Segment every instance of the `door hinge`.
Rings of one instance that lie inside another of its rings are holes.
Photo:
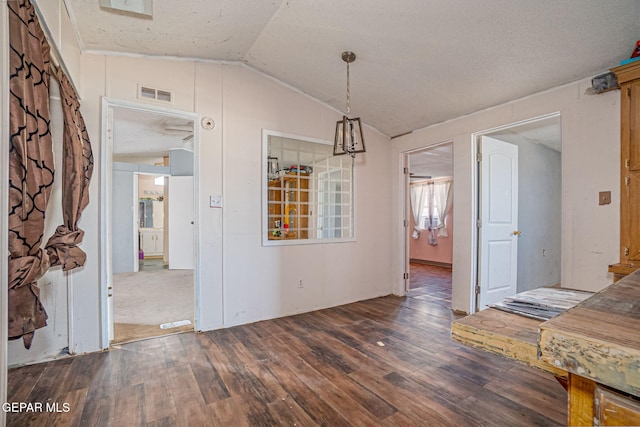
[[[627,159],[625,161],[625,167],[628,169],[630,166],[630,161],[631,160]]]
[[[630,177],[628,176],[626,177],[625,178],[625,185],[628,187],[630,184]]]
[[[476,159],[477,162],[481,162],[482,160],[482,152],[477,152]]]
[[[629,256],[629,254],[630,252],[628,247],[624,247],[624,254],[625,256]]]
[[[480,294],[480,286],[477,285],[475,288],[475,291],[476,295]]]
[[[476,224],[477,228],[481,228],[482,227],[482,223],[480,219],[477,219]]]
[[[407,174],[409,174],[409,170],[408,167],[404,167],[403,169],[403,173],[406,175]]]
[[[409,222],[406,218],[403,222],[403,224],[405,228],[409,226]]]
[[[631,96],[631,87],[627,87],[627,96]]]
[[[409,278],[409,273],[404,273],[403,275],[403,279],[406,280],[410,279]]]

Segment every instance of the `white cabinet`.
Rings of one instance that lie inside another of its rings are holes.
[[[144,229],[140,228],[140,245],[145,257],[154,256],[160,256],[163,254],[164,238],[163,229]]]

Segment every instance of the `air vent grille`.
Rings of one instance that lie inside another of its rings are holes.
[[[155,100],[163,102],[172,103],[172,93],[173,92],[154,88],[146,86],[139,85],[138,96],[139,99]]]
[[[166,91],[162,90],[157,90],[157,99],[161,101],[170,102],[172,101],[172,96],[171,92]]]

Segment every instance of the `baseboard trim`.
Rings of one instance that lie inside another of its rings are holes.
[[[452,269],[452,264],[450,263],[446,263],[435,261],[424,260],[416,259],[410,259],[410,263],[414,263],[419,264],[428,265],[447,268]]]

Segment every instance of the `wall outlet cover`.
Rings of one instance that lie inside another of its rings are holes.
[[[611,191],[602,191],[604,192],[599,192],[599,205],[607,205],[611,203]]]

